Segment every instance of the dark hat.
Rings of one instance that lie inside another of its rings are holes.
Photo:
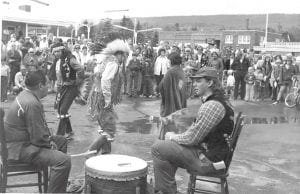
[[[293,61],[293,57],[291,55],[287,55],[287,56],[286,60],[289,61]]]
[[[201,68],[194,76],[191,76],[191,78],[200,78],[207,77],[214,78],[218,78],[218,73],[216,69],[212,67],[205,67]]]
[[[171,63],[171,65],[181,65],[182,61],[182,58],[179,53],[175,52],[173,52],[168,56],[170,57],[168,57]]]
[[[77,48],[80,49],[80,45],[79,44],[75,44],[74,48],[77,49]]]
[[[54,45],[53,43],[52,49],[52,53],[53,53],[60,50],[64,49],[64,45],[61,43],[55,43]]]

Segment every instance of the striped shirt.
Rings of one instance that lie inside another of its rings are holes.
[[[183,133],[172,136],[172,141],[174,141],[178,143],[179,144],[193,146],[197,145],[202,142],[212,129],[218,125],[224,117],[226,112],[225,107],[219,102],[214,100],[210,100],[201,105],[199,109],[197,117],[195,122]]]

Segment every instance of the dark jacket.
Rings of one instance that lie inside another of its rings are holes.
[[[50,148],[50,131],[48,127],[45,119],[43,106],[37,96],[30,91],[24,90],[16,97],[18,99],[19,103],[15,100],[11,105],[7,112],[4,124],[5,125],[6,139],[9,142],[13,142],[8,145],[9,159],[18,159],[20,153],[22,148],[32,145],[36,146],[37,148],[31,151],[39,152],[39,148]]]
[[[168,70],[163,79],[159,85],[159,90],[162,97],[161,106],[161,117],[165,117],[176,111],[187,107],[186,83],[184,73],[181,67],[179,66],[174,66]]]
[[[248,70],[248,69],[250,66],[250,62],[248,58],[244,57],[241,63],[240,59],[236,58],[233,62],[231,68],[232,66],[232,69],[236,71],[236,74],[246,74]]]

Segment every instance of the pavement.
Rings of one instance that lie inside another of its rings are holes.
[[[245,123],[238,142],[229,171],[230,174],[228,180],[230,194],[300,194],[300,188],[300,114],[299,110],[288,108],[281,104],[275,106],[269,101],[252,103],[239,100],[231,102],[236,112],[242,111],[245,116]],[[150,148],[157,138],[160,122],[159,118],[160,100],[156,98],[151,99],[141,98],[127,98],[125,97],[120,105],[116,106],[116,111],[119,117],[116,137],[112,149],[112,153],[123,154],[137,157],[149,162],[149,172],[148,181],[153,180],[153,169],[152,171]],[[97,136],[98,124],[90,120],[87,114],[87,107],[79,105],[74,103],[71,107],[70,112],[72,116],[71,121],[75,134],[73,140],[70,141],[68,149],[70,154],[81,153],[87,151],[88,146]],[[200,105],[200,101],[197,99],[188,100],[188,110],[185,115],[178,117],[177,122],[178,129],[176,132],[181,132],[190,125]],[[53,106],[54,100],[54,95],[50,94],[42,100],[46,113],[46,118],[53,133],[55,133],[58,122]],[[85,157],[72,158],[72,168],[69,180],[84,179],[84,167]],[[188,174],[184,169],[179,169],[176,175],[178,190],[183,193],[186,193],[188,182]],[[18,188],[16,189],[8,189],[8,192],[23,192],[30,193],[37,192],[37,188]],[[198,186],[215,190],[219,188],[214,185],[210,184],[198,184]],[[11,180],[13,182],[17,181],[26,182],[29,178],[22,178],[18,177]],[[7,103],[1,103],[1,106],[8,108],[11,100]]]

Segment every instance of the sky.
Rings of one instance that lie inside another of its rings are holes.
[[[33,9],[32,12],[36,12],[39,15],[47,15],[51,14],[52,17],[74,21],[79,21],[87,18],[96,20],[104,18],[110,18],[114,19],[121,18],[125,15],[131,17],[171,16],[192,15],[205,15],[228,14],[254,14],[277,13],[296,13],[300,14],[300,0],[281,0],[283,1],[275,0],[241,0],[39,0],[51,4],[47,7],[43,6],[37,6],[41,9]],[[127,9],[130,11],[109,13],[106,11],[113,10],[123,10]],[[24,0],[5,0],[8,1],[18,1],[24,2]]]

